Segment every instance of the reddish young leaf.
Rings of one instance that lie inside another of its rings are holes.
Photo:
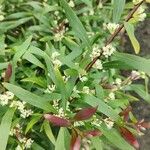
[[[145,130],[150,128],[150,122],[145,122],[143,118],[142,120],[137,122],[135,125],[135,126],[138,132],[139,131],[140,133],[141,130]]]
[[[123,127],[121,127],[120,130],[121,133],[124,138],[125,139],[132,145],[137,149],[139,149],[139,144],[137,140],[131,132],[127,129]]]
[[[71,140],[70,149],[71,150],[80,150],[81,144],[81,138],[77,133],[75,130],[72,130]]]
[[[95,107],[84,108],[77,113],[74,117],[74,120],[79,121],[86,120],[90,118],[96,113],[98,106],[97,107],[93,108]]]
[[[84,132],[84,136],[89,138],[97,136],[101,136],[102,134],[102,132],[100,130],[96,129],[97,130],[93,130]]]
[[[12,74],[12,65],[10,64],[8,64],[8,66],[5,72],[5,74],[4,81],[7,82],[8,82]]]
[[[71,122],[69,120],[62,118],[59,117],[54,115],[49,114],[45,114],[44,117],[44,118],[53,124],[53,125],[61,127],[67,127],[71,125]]]
[[[127,121],[129,117],[129,112],[133,111],[132,110],[132,108],[133,107],[129,106],[121,112],[120,115],[123,116],[125,121]]]

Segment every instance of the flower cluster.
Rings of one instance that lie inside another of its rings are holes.
[[[104,23],[103,26],[104,30],[108,30],[112,35],[119,26],[119,24],[113,23],[106,23],[108,24]]]
[[[145,9],[145,6],[140,6],[134,14],[133,17],[134,18],[139,21],[144,21],[146,17],[146,13],[144,13]]]
[[[23,137],[25,138],[20,138],[19,141],[21,143],[21,147],[19,144],[16,148],[16,150],[21,150],[30,149],[32,145],[32,144],[34,141],[30,138]]]
[[[69,4],[70,7],[75,7],[75,4],[73,0],[70,0],[68,4]]]
[[[14,98],[14,94],[12,92],[8,91],[2,94],[0,94],[0,104],[3,106],[8,105],[9,101],[13,99]]]
[[[21,145],[18,145],[16,148],[16,150],[23,150],[31,148],[32,144],[34,141],[30,138],[25,137],[23,134],[22,127],[21,128],[20,124],[16,124],[16,126],[11,129],[10,134],[12,136],[16,136]]]
[[[102,121],[95,116],[97,115],[93,115],[93,119],[91,123],[93,125],[97,127],[100,127],[102,123]]]
[[[105,123],[108,129],[112,129],[112,128],[114,125],[114,120],[113,122],[110,118],[106,118],[105,120],[104,118],[104,123]]]
[[[60,52],[59,54],[56,50],[55,52],[53,52],[51,57],[52,59],[52,63],[55,65],[53,66],[57,66],[60,67],[62,64],[60,60],[57,58],[60,56]]]
[[[98,45],[94,45],[92,52],[90,55],[90,57],[92,60],[97,57],[100,56],[101,49],[100,49]]]
[[[102,48],[104,57],[107,58],[113,54],[116,50],[115,47],[114,47],[110,44],[106,46],[105,46]]]
[[[26,102],[16,101],[12,101],[10,105],[10,107],[15,107],[19,110],[21,114],[19,115],[23,118],[27,118],[33,114],[33,111],[30,109],[25,109],[25,106]]]
[[[103,69],[103,66],[101,60],[98,59],[93,66],[93,68],[101,70]]]

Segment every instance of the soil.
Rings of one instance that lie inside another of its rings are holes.
[[[148,18],[138,26],[135,33],[138,40],[141,46],[141,50],[140,55],[141,56],[148,58],[150,58],[150,18]],[[140,101],[133,104],[133,111],[136,117],[140,120],[144,118],[145,120],[150,122],[150,104],[141,99]],[[140,150],[150,150],[150,129],[145,131],[145,135],[138,138],[140,145]],[[135,52],[134,51],[130,42],[128,38],[127,41],[125,45],[125,48],[126,52],[131,53]],[[150,6],[149,4],[149,8],[148,12],[150,12]],[[149,86],[150,88],[150,84],[149,82]]]

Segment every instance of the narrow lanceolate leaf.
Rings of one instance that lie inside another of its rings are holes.
[[[125,22],[124,25],[130,39],[136,54],[138,54],[140,51],[140,45],[136,38],[134,34],[134,27],[131,23],[127,22]]]
[[[51,142],[55,145],[55,143],[56,141],[51,129],[51,128],[48,121],[44,121],[44,125],[43,123],[44,130],[47,136]]]
[[[125,1],[127,0],[114,0],[113,3],[113,22],[118,23],[120,19],[123,12],[125,5]]]
[[[128,141],[127,143],[125,139],[124,141],[124,138],[120,135],[116,129],[112,128],[113,129],[109,129],[103,124],[101,124],[100,128],[99,126],[100,131],[101,131],[108,141],[109,141],[119,149],[122,150],[135,150],[134,147],[132,147],[129,143],[128,145]]]
[[[12,84],[6,83],[4,83],[5,88],[7,89],[16,95],[19,99],[28,103],[34,106],[42,109],[49,112],[53,112],[55,113],[56,111],[49,103],[46,99],[42,97],[32,93],[22,88]]]
[[[72,9],[73,8],[70,8],[67,2],[65,1],[67,0],[60,0],[61,4],[65,11],[66,15],[67,19],[68,17],[69,22],[75,33],[77,37],[81,39],[83,42],[85,44],[89,47],[91,47],[89,43],[90,43],[88,37],[86,33],[86,31],[81,22],[75,13]]]
[[[134,136],[128,129],[121,127],[120,130],[121,133],[124,138],[132,145],[137,149],[139,148],[139,144],[135,137]]]
[[[116,52],[114,56],[113,57],[113,58],[119,60],[122,64],[123,62],[125,67],[127,65],[131,68],[129,69],[134,69],[145,72],[145,73],[150,74],[150,59],[148,59],[137,56],[131,54],[121,53]],[[122,65],[122,69],[124,69],[124,68]]]
[[[69,120],[62,118],[59,117],[54,115],[49,114],[45,114],[44,117],[44,118],[50,122],[55,126],[64,127],[68,127],[72,124],[71,123]]]
[[[119,115],[114,111],[116,110],[114,110],[108,106],[105,102],[102,102],[104,101],[100,99],[90,95],[86,95],[85,94],[84,99],[85,102],[93,107],[96,107],[98,105],[97,111],[100,112],[101,112],[112,119],[112,120],[116,121],[121,119]]]
[[[74,117],[74,120],[79,121],[86,120],[90,118],[95,114],[98,107],[93,108],[95,107],[90,107],[88,108],[84,108],[77,113]]]
[[[60,128],[58,136],[56,142],[55,146],[55,150],[69,150],[68,145],[66,148],[66,143],[67,143],[71,140],[68,138],[70,138],[68,130],[65,128]]]
[[[8,82],[12,74],[12,65],[10,64],[8,64],[8,66],[5,72],[5,74],[4,81],[7,82]]]
[[[17,62],[24,54],[28,48],[31,42],[32,38],[32,37],[31,35],[28,39],[19,46],[18,46],[14,49],[16,49],[16,52],[13,58],[12,67],[12,71],[11,82],[12,84],[15,80],[15,70],[17,66]]]
[[[9,136],[11,126],[12,120],[14,113],[15,110],[11,108],[10,107],[3,117],[1,122],[0,129],[0,150],[6,150],[6,148]]]

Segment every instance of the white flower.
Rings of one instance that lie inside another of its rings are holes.
[[[111,44],[108,45],[102,48],[103,52],[103,55],[107,58],[113,54],[116,50]]]
[[[8,98],[9,99],[13,99],[14,98],[14,94],[12,92],[9,91],[5,92],[5,93]]]
[[[94,15],[94,10],[92,9],[90,9],[89,15]]]
[[[57,116],[61,117],[65,117],[65,113],[63,109],[64,108],[60,108],[58,111],[58,115]]]
[[[74,122],[74,127],[84,126],[86,124],[82,121],[78,121]]]
[[[25,148],[29,149],[27,148],[31,148],[32,144],[34,141],[30,138],[26,140],[25,147]]]
[[[53,61],[53,64],[56,66],[60,67],[62,64],[63,63],[59,60],[57,59]]]
[[[32,115],[33,113],[34,112],[30,109],[26,110],[28,109],[22,109],[24,110],[20,110],[21,115],[19,115],[23,118],[26,118]]]
[[[109,92],[109,97],[111,100],[115,100],[115,95],[112,91],[110,94]]]
[[[103,66],[101,60],[98,59],[93,66],[93,68],[99,69],[102,70],[103,68]]]
[[[17,139],[21,142],[19,143],[23,143],[22,144],[23,149],[27,149],[31,148],[33,142],[34,142],[31,138],[27,139],[26,137],[20,137]],[[17,146],[17,148],[21,148],[19,147]],[[16,149],[19,150],[21,149]]]
[[[88,94],[90,93],[90,91],[89,87],[85,86],[84,85],[82,92]]]
[[[107,23],[109,24],[104,23],[103,26],[104,30],[106,30],[107,29],[112,35],[115,31],[119,26],[119,24],[113,23]]]
[[[60,53],[56,51],[54,52],[53,52],[51,57],[53,61],[54,60],[59,56],[60,56]]]
[[[74,7],[75,5],[74,1],[72,0],[70,0],[68,4],[70,7]]]
[[[56,88],[56,85],[48,85],[48,89],[52,92],[54,92]]]
[[[146,17],[146,13],[144,13],[145,9],[145,7],[144,6],[140,6],[137,10],[133,15],[134,18],[138,19],[138,21],[144,21]]]
[[[60,60],[57,58],[60,56],[60,52],[59,54],[56,50],[54,53],[53,51],[51,58],[52,58],[52,62],[55,66],[59,66],[59,68],[62,64]]]
[[[16,124],[16,126],[10,130],[10,134],[11,136],[16,135],[19,133],[22,133],[22,126],[21,128],[20,124]]]
[[[55,33],[54,37],[54,41],[59,42],[57,41],[61,41],[64,37],[65,30],[64,29],[62,30],[57,33]]]
[[[57,109],[58,109],[59,104],[59,100],[53,100],[53,107]]]
[[[4,94],[2,95],[1,93],[0,98],[0,104],[3,106],[7,105],[9,101],[8,96]]]
[[[115,82],[117,85],[121,85],[122,81],[120,78],[116,78],[115,81]]]
[[[81,82],[84,82],[88,80],[89,79],[85,76],[81,76],[83,75],[79,74],[79,78]]]
[[[95,126],[100,127],[102,123],[103,122],[94,115],[93,118],[92,122],[90,123]]]
[[[16,104],[18,108],[19,111],[20,109],[20,111],[24,109],[26,102],[22,101],[24,102],[18,101],[17,100]]]
[[[92,52],[90,55],[90,57],[93,61],[94,58],[99,56],[101,51],[101,50],[98,45],[94,45]]]
[[[3,21],[5,18],[3,15],[0,15],[0,21]]]
[[[141,2],[143,1],[141,0],[133,0],[133,4],[136,5],[140,3]]]
[[[106,118],[105,120],[104,118],[104,121],[108,129],[112,129],[112,128],[114,125],[114,120],[113,122],[110,118]]]

